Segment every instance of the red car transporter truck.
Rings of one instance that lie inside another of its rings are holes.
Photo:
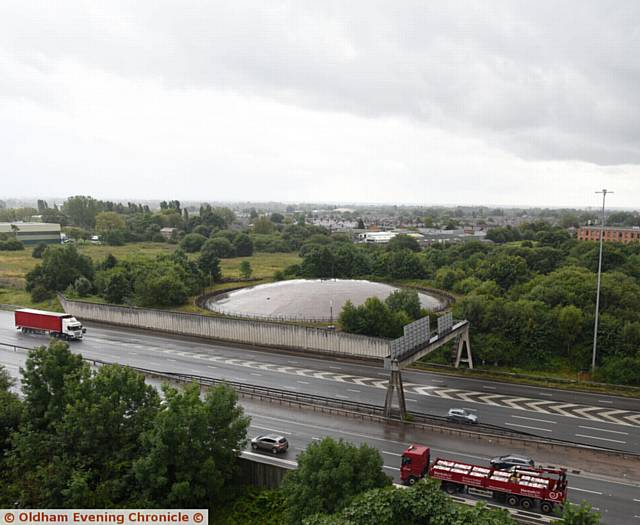
[[[86,330],[76,318],[69,314],[52,312],[30,309],[19,309],[15,311],[15,327],[25,333],[40,333],[68,340],[81,340]]]
[[[403,452],[401,466],[401,481],[410,485],[427,475],[432,478],[442,480],[442,488],[451,494],[464,492],[505,502],[511,506],[520,506],[525,509],[532,509],[538,506],[543,513],[551,513],[556,506],[564,503],[567,495],[567,486],[566,471],[562,469],[550,469],[526,467],[513,467],[508,470],[501,470],[490,467],[485,467],[439,458],[430,463],[430,448],[422,445],[411,445]]]

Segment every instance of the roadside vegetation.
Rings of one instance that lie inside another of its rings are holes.
[[[460,298],[453,307],[454,317],[469,320],[473,328],[471,334],[476,364],[533,371],[557,370],[578,371],[590,369],[594,314],[598,244],[594,242],[575,241],[564,229],[543,223],[534,223],[515,228],[495,228],[494,244],[474,242],[430,246],[422,251],[408,239],[397,237],[385,247],[333,242],[325,244],[309,244],[301,250],[302,262],[284,270],[283,277],[309,277],[372,278],[434,287],[452,292]],[[640,386],[640,243],[630,244],[605,243],[603,266],[599,339],[598,372],[594,380]],[[345,321],[352,317],[350,310],[342,317]],[[343,327],[350,331],[350,323],[344,322]]]
[[[224,385],[212,388],[201,396],[199,385],[191,384],[179,390],[164,384],[161,396],[139,373],[119,365],[106,365],[94,371],[62,341],[52,341],[49,345],[30,350],[22,373],[22,398],[13,391],[14,382],[0,365],[0,506],[7,508],[209,508],[211,523],[223,525],[253,524],[314,525],[345,524],[364,525],[444,523],[509,525],[515,523],[504,510],[491,510],[482,504],[472,507],[458,505],[445,495],[434,480],[421,482],[406,490],[392,487],[379,452],[365,444],[359,446],[329,438],[311,444],[297,457],[298,467],[287,474],[281,488],[269,491],[243,486],[238,456],[247,444],[248,417],[244,414],[234,390]],[[560,525],[599,524],[599,517],[586,505],[579,507],[568,505]]]

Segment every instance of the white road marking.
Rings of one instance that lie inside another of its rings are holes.
[[[572,486],[571,485],[570,490],[576,490],[582,492],[599,495],[602,495],[602,492],[593,491],[591,490],[583,489],[576,487]]]
[[[383,468],[388,469],[399,471],[400,471],[400,468],[396,467],[388,466],[384,465]]]
[[[602,403],[613,404],[613,401],[609,400],[599,399],[597,401]]]
[[[552,432],[552,430],[538,427],[535,427],[522,425],[511,423],[506,422],[505,425],[510,426],[524,428],[542,431],[551,432]]]
[[[595,427],[587,426],[581,426],[580,424],[579,428],[580,428],[599,431],[625,435],[629,435],[628,434],[627,432],[617,431],[599,428]]]
[[[309,383],[310,382],[302,381],[296,381],[297,383],[302,384],[308,385]]]
[[[392,455],[394,456],[401,457],[402,455],[403,454],[393,452],[389,452],[389,451],[382,450],[381,452],[384,454]]]
[[[414,399],[406,398],[406,401],[411,402],[417,403],[418,401]]]
[[[260,377],[262,376],[262,374],[256,373],[252,373],[249,375]]]
[[[360,390],[352,389],[347,389],[347,391],[355,393],[357,393],[361,392]]]
[[[553,395],[554,394],[548,393],[546,393],[538,392],[538,395],[549,397],[552,397]]]
[[[278,433],[280,434],[289,435],[293,435],[291,434],[293,433],[280,430],[267,427],[265,427],[257,425],[251,425],[252,428],[256,428],[261,430],[265,430]]]
[[[297,364],[300,362],[292,360],[288,360],[287,362],[291,364]]]
[[[521,419],[534,421],[547,423],[556,424],[557,422],[549,420],[534,418],[527,417],[523,416],[512,415],[511,417]]]
[[[343,369],[342,367],[334,366],[329,366],[330,369],[338,370],[342,370]]]
[[[626,444],[626,441],[616,440],[612,439],[593,436],[581,434],[575,434],[576,437],[582,437],[597,440],[612,442],[624,444]]]
[[[495,387],[487,386],[483,386],[483,388],[491,390],[497,390],[497,388]]]
[[[349,397],[344,395],[336,394],[335,393],[335,397],[343,399],[349,399]]]
[[[213,365],[208,365],[208,368],[212,369],[216,369],[219,367],[211,366]]]
[[[173,362],[177,362],[176,361],[175,359],[167,358],[167,361]]]

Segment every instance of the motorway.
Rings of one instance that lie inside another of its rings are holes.
[[[383,404],[385,374],[382,369],[370,365],[243,348],[213,342],[197,341],[117,328],[90,326],[85,341],[72,344],[72,348],[86,357],[152,369],[187,373],[371,403]],[[483,422],[529,431],[540,435],[634,451],[640,451],[640,425],[635,423],[637,400],[480,381],[419,372],[407,372],[403,374],[410,409],[442,415],[452,406],[475,409]],[[291,459],[309,443],[324,436],[342,438],[356,443],[367,442],[380,450],[384,458],[386,471],[397,479],[400,453],[409,442],[426,443],[434,449],[434,454],[472,462],[485,462],[492,456],[510,451],[496,449],[489,444],[440,434],[417,431],[308,412],[244,400],[242,404],[252,419],[251,433],[278,431],[290,439],[292,447],[285,457]],[[605,524],[640,523],[640,474],[632,480],[617,481],[583,471],[570,479],[570,499],[574,501],[587,500],[601,511]],[[19,334],[14,330],[11,312],[0,312],[0,342],[30,347],[48,341],[45,337]],[[15,376],[25,357],[22,353],[0,348],[0,361]],[[538,455],[540,461],[553,461]]]

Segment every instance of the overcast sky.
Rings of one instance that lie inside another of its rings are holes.
[[[613,206],[639,206],[640,186],[640,2],[552,1],[429,2],[357,0],[227,1],[63,1],[3,0],[0,4],[0,197],[88,194],[98,197],[403,203],[598,206],[595,190],[605,187],[616,192],[607,201]]]

